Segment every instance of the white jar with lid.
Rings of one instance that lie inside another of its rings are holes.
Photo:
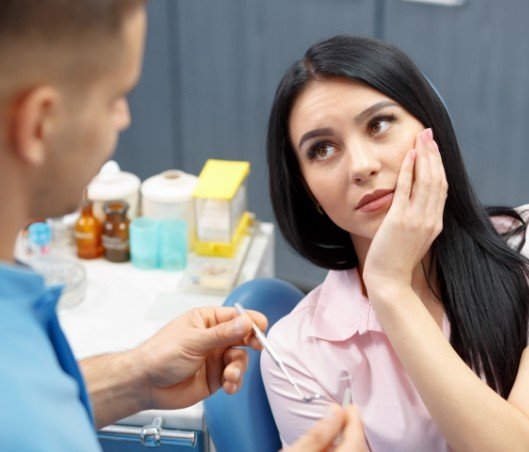
[[[151,177],[144,181],[141,187],[142,201],[142,215],[148,217],[161,220],[166,219],[181,219],[187,222],[189,237],[189,246],[192,250],[192,239],[194,228],[194,224],[193,193],[198,180],[197,177],[178,170],[167,170],[160,174]]]
[[[139,201],[139,195],[141,182],[138,176],[121,170],[117,162],[113,161],[108,161],[101,169],[97,176],[89,183],[87,197],[94,202],[93,210],[95,215],[103,222],[105,218],[103,211],[103,205],[106,201],[125,200],[129,205],[128,216],[130,220],[138,215]]]

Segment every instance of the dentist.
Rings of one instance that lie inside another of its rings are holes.
[[[80,201],[82,190],[114,151],[119,133],[130,125],[126,95],[136,84],[140,75],[146,27],[145,0],[3,0],[0,4],[0,222],[0,376],[0,443],[2,449],[32,451],[99,451],[95,429],[144,409],[176,409],[192,405],[221,388],[232,394],[240,388],[248,359],[245,351],[232,346],[246,345],[260,348],[252,333],[250,322],[231,308],[197,308],[174,320],[143,344],[129,351],[90,358],[77,364],[60,327],[55,310],[60,291],[45,287],[42,277],[14,263],[13,250],[17,234],[30,218],[59,216],[75,209]],[[353,410],[336,410],[304,438],[321,450],[343,429],[341,448],[359,437],[362,429],[348,430],[356,419]],[[250,315],[263,331],[268,323],[262,314],[250,311]]]

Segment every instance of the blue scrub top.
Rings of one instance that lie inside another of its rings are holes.
[[[90,405],[86,390],[79,368],[58,321],[56,307],[62,287],[46,287],[41,276],[23,267],[0,263],[0,450],[19,451],[80,451],[101,451],[96,437]]]

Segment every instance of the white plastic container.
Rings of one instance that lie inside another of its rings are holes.
[[[160,174],[153,176],[144,181],[141,187],[142,203],[142,215],[148,217],[161,220],[166,219],[178,219],[186,221],[188,225],[189,237],[188,244],[190,249],[192,249],[192,238],[195,222],[194,218],[193,199],[193,193],[198,180],[197,177],[178,170],[168,170]]]
[[[88,198],[94,202],[93,210],[95,215],[103,222],[105,218],[103,211],[103,204],[107,201],[124,200],[129,204],[128,215],[129,219],[133,219],[138,215],[140,187],[141,182],[138,176],[121,170],[117,162],[113,161],[109,161],[103,166],[98,174],[88,186]]]

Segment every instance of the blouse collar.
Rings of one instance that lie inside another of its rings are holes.
[[[376,332],[384,332],[368,299],[363,295],[361,282],[357,269],[337,271],[330,271],[322,285],[317,296],[316,307],[309,331],[310,336],[331,341],[341,341],[346,340],[356,334],[364,334],[369,331]]]

